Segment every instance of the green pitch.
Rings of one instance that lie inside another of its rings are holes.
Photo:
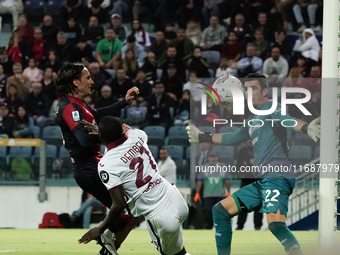
[[[85,245],[76,242],[86,231],[85,229],[46,229],[30,230],[0,229],[0,254],[45,255],[74,255],[78,254],[85,255],[96,255],[101,247],[93,241]],[[260,254],[281,255],[285,255],[283,248],[279,242],[273,237],[269,231],[235,231],[233,235],[232,254],[251,254],[256,255]],[[185,245],[188,252],[195,255],[212,254],[216,254],[214,235],[213,230],[184,230]],[[139,254],[143,255],[158,254],[150,242],[147,230],[133,230],[128,237],[119,250],[119,255],[126,255]],[[298,239],[306,255],[315,254],[317,247],[317,243],[318,233],[314,231],[305,232],[299,231],[294,233]]]

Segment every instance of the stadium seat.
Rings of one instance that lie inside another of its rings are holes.
[[[10,147],[9,153],[6,159],[9,171],[9,178],[15,180],[21,180],[25,181],[30,179],[32,175],[32,169],[30,159],[32,152],[32,147],[17,147],[13,146],[15,147]]]
[[[3,175],[1,174],[8,171],[8,166],[6,162],[7,151],[7,147],[1,146],[0,147],[0,175]]]
[[[161,79],[163,71],[162,69],[157,69],[156,71],[157,75],[157,79]]]
[[[208,70],[210,77],[210,78],[214,78],[214,74],[215,76],[214,71],[213,69],[208,69]]]
[[[294,133],[292,138],[293,140],[293,145],[304,145],[309,146],[313,148],[318,147],[316,146],[320,143],[315,143],[307,134],[299,133]]]
[[[58,126],[48,126],[43,129],[42,139],[46,141],[48,145],[49,144],[52,144],[57,146],[58,147],[62,146],[63,144],[63,140],[61,130],[62,129]]]
[[[319,158],[320,156],[320,146],[316,146],[318,147],[314,148],[313,156],[313,160]]]
[[[22,157],[27,159],[31,159],[30,158],[32,154],[32,147],[14,146],[12,147],[10,147],[7,162],[9,163],[12,158],[18,157]]]
[[[210,68],[215,70],[216,69],[219,67],[220,63],[220,52],[218,51],[202,51],[201,56],[202,58],[206,58],[209,64]]]
[[[148,135],[148,145],[154,145],[158,147],[162,147],[164,145],[165,129],[163,126],[148,126],[144,128],[144,132]]]
[[[65,158],[70,157],[69,153],[65,147],[66,146],[61,146],[59,152],[59,157],[61,158]]]
[[[179,145],[185,147],[189,146],[190,144],[188,140],[189,140],[185,126],[173,126],[169,128],[168,135],[166,138],[166,144],[169,145]]]
[[[292,164],[294,164],[298,166],[301,165],[309,163],[312,159],[312,147],[308,146],[298,145],[294,145],[296,146],[292,146],[289,150],[289,158]]]
[[[25,15],[30,16],[38,16],[42,17],[44,15],[45,11],[45,4],[44,0],[26,0],[24,3],[24,11]]]
[[[39,127],[37,126],[33,126],[33,134],[34,138],[40,138],[40,131],[41,131]]]
[[[213,150],[217,152],[219,156],[219,160],[218,161],[226,164],[227,165],[235,165],[235,148],[232,146],[220,145],[216,145]]]
[[[54,173],[58,174],[60,178],[69,177],[67,178],[72,177],[73,173],[72,166],[72,164],[69,153],[64,146],[61,146],[59,152],[59,157],[54,161],[53,166]]]
[[[46,6],[46,14],[49,15],[54,16],[58,16],[60,12],[60,7],[61,9],[64,0],[48,0]]]
[[[197,128],[204,132],[207,132],[216,133],[216,129],[214,127],[210,126],[200,126]]]
[[[106,72],[109,73],[113,80],[116,76],[116,71],[113,69],[105,69]]]
[[[153,145],[150,145],[148,146],[155,160],[158,161],[159,157],[159,150],[157,146]]]
[[[165,147],[168,151],[172,159],[178,159],[183,160],[183,155],[184,151],[182,146],[174,145],[168,145],[163,147],[164,149]]]
[[[53,164],[57,157],[57,147],[54,145],[47,145],[46,148],[46,176],[48,177],[52,177],[53,173]],[[39,177],[40,157],[40,147],[36,147],[34,153],[32,157],[32,164],[34,177],[37,178]]]

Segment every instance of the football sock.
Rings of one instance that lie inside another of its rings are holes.
[[[291,231],[287,227],[286,223],[282,222],[271,222],[268,226],[269,229],[273,234],[280,242],[284,247],[287,254],[302,254],[302,252],[298,241]]]
[[[218,202],[218,203],[214,205],[212,210],[213,218],[215,229],[215,238],[218,255],[230,255],[231,249],[232,232],[231,219],[233,216],[230,215],[228,211],[224,208],[220,202]]]

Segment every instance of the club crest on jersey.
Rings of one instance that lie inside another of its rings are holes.
[[[79,112],[77,111],[72,111],[73,122],[74,121],[79,121],[80,119]]]
[[[100,177],[103,183],[107,183],[109,180],[109,174],[105,171],[101,171],[100,173]]]

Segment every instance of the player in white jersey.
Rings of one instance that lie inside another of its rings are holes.
[[[171,255],[175,254],[182,255],[187,254],[184,246],[181,226],[188,214],[188,207],[183,197],[177,188],[169,183],[159,174],[159,170],[157,164],[150,151],[147,144],[147,136],[144,131],[128,128],[128,131],[124,134],[121,122],[116,117],[108,116],[102,119],[98,125],[99,133],[102,141],[108,149],[98,165],[98,172],[103,183],[109,191],[112,198],[112,206],[107,216],[99,227],[94,228],[87,232],[79,241],[81,243],[87,243],[98,238],[110,224],[112,220],[118,215],[127,207],[133,216],[137,217],[143,215],[146,220],[149,233],[151,238],[151,242],[161,254]]]

